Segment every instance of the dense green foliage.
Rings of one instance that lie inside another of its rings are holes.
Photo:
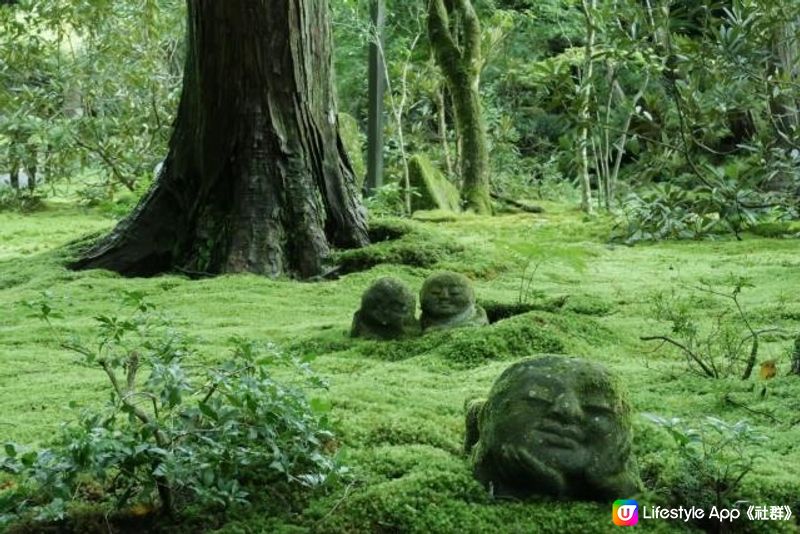
[[[311,403],[297,384],[284,384],[274,379],[271,367],[288,366],[305,388],[324,388],[325,384],[300,358],[287,356],[271,345],[265,346],[234,336],[232,353],[222,364],[197,370],[197,349],[138,292],[123,292],[126,307],[117,315],[95,316],[95,339],[62,341],[62,348],[77,354],[87,368],[98,368],[108,376],[110,401],[102,410],[84,409],[77,424],[62,426],[51,447],[36,451],[8,442],[1,468],[20,477],[21,486],[4,497],[0,525],[32,515],[41,520],[62,520],[73,501],[93,500],[117,510],[136,504],[146,506],[155,499],[165,513],[172,514],[190,504],[233,509],[249,503],[252,493],[277,484],[316,487],[338,470],[326,451],[335,439],[322,415],[327,405],[317,399]],[[26,304],[53,330],[53,337],[58,339],[57,321],[63,318],[48,292]]]
[[[481,46],[481,96],[489,134],[490,176],[494,192],[515,198],[572,198],[580,182],[582,130],[586,129],[587,162],[594,202],[620,215],[615,236],[631,243],[643,240],[699,238],[795,219],[800,160],[798,82],[800,7],[771,0],[700,2],[615,0],[594,5],[573,0],[522,1],[483,0],[474,2],[483,28]],[[178,0],[131,3],[50,1],[43,4],[26,0],[0,10],[2,49],[8,51],[0,75],[0,170],[33,173],[53,186],[80,175],[76,188],[85,202],[112,206],[120,191],[126,207],[142,193],[162,156],[175,109],[182,67],[183,8]],[[405,191],[408,160],[414,153],[426,154],[457,186],[460,182],[453,98],[434,62],[427,34],[425,2],[390,2],[384,52],[388,80],[386,128],[387,186],[369,203],[385,212],[403,213],[414,191]],[[356,122],[344,118],[347,139],[355,139],[358,125],[363,133],[367,118],[366,51],[375,36],[370,24],[368,0],[332,1],[339,104]],[[5,201],[2,205],[30,210],[36,203]],[[348,140],[350,152],[360,150],[358,144]],[[587,28],[593,28],[592,41],[587,43]],[[366,171],[359,162],[357,171],[361,179]]]

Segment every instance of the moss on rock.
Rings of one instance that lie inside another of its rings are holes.
[[[460,208],[459,190],[452,184],[447,179],[442,173],[437,170],[426,156],[418,154],[409,159],[409,178],[410,184],[415,190],[417,194],[413,195],[411,201],[412,212],[419,210],[443,210],[457,212]]]
[[[467,435],[479,435],[471,456],[476,477],[497,496],[525,498],[535,495],[548,495],[560,498],[587,500],[606,500],[633,495],[642,489],[632,452],[631,410],[620,380],[601,365],[577,358],[547,356],[522,360],[506,369],[495,382],[478,416],[467,412]]]
[[[359,310],[355,312],[351,329],[351,336],[385,340],[419,335],[419,324],[415,317],[416,307],[416,297],[408,287],[401,281],[392,277],[382,277],[375,281],[362,295],[361,306]]]

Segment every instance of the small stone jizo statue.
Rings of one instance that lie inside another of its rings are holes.
[[[480,326],[488,324],[488,320],[485,310],[476,304],[474,292],[468,279],[461,274],[450,272],[441,272],[432,275],[426,279],[420,293],[420,302],[422,310],[421,323],[423,331],[440,330],[468,326]]]
[[[409,288],[401,281],[390,277],[385,277],[377,280],[366,290],[362,296],[360,309],[354,313],[350,336],[383,340],[398,339],[404,337],[419,334],[419,327],[418,322],[415,318],[416,304],[416,298]]]
[[[600,365],[577,358],[546,356],[521,361],[507,368],[495,382],[486,401],[474,401],[468,406],[465,448],[470,453],[475,477],[497,496],[523,498],[533,495],[545,495],[568,499],[603,500],[626,498],[636,493],[641,487],[631,450],[632,445],[630,408],[616,378]]]

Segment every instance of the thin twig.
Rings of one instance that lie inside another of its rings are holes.
[[[645,341],[659,340],[673,345],[679,348],[689,357],[702,368],[708,377],[713,378],[717,377],[714,371],[706,365],[698,355],[685,345],[666,336],[644,336],[639,339]]]
[[[783,424],[783,421],[777,418],[768,412],[751,408],[746,405],[746,404],[738,402],[732,399],[729,393],[722,398],[725,402],[735,407],[744,409],[750,413],[757,415],[761,415],[766,417],[774,422],[779,424]]]

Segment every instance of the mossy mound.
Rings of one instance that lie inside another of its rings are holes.
[[[512,303],[500,302],[489,300],[481,300],[477,302],[486,312],[490,323],[495,323],[502,320],[508,319],[512,317],[540,309],[536,305],[529,303],[524,303],[516,302]]]
[[[449,210],[437,209],[430,210],[421,210],[415,211],[412,215],[413,220],[435,223],[456,222],[461,218],[469,216],[473,214],[465,213],[457,213]]]
[[[578,314],[596,316],[603,316],[609,314],[613,309],[613,305],[609,302],[598,297],[590,295],[569,295],[561,309]]]
[[[525,503],[495,500],[474,480],[464,459],[424,445],[399,447],[375,447],[370,455],[358,455],[359,464],[368,470],[360,475],[368,484],[355,484],[326,498],[313,502],[302,518],[302,524],[309,526],[313,532],[335,534],[343,533],[463,533],[470,534],[526,532],[539,533],[570,532],[612,532],[608,504],[569,502],[541,499]],[[681,532],[685,526],[652,521],[641,524],[640,529],[650,532]]]
[[[550,321],[538,315],[530,314],[509,319],[484,328],[469,328],[452,331],[449,339],[436,349],[437,354],[445,361],[454,365],[471,367],[493,360],[511,360],[537,353],[565,353],[566,345],[559,333],[553,329]]]
[[[413,232],[417,227],[412,223],[405,219],[394,217],[387,217],[379,219],[371,219],[369,223],[369,228],[368,232],[371,243],[375,243],[397,239]]]
[[[491,324],[493,323],[532,311],[546,311],[556,313],[561,311],[570,312],[582,315],[603,316],[611,312],[612,304],[599,298],[588,295],[562,295],[529,302],[501,302],[490,300],[479,300],[479,305],[484,308]]]
[[[406,417],[405,416],[388,418],[370,430],[366,442],[370,445],[414,445],[423,444],[447,451],[452,454],[459,454],[462,442],[452,439],[449,434],[439,427],[438,423],[432,419],[414,416]]]
[[[585,353],[586,348],[615,342],[617,337],[612,331],[587,317],[567,312],[560,314],[538,311],[534,311],[503,320],[485,327],[470,327],[451,330],[431,332],[419,338],[389,342],[354,341],[353,351],[362,356],[388,361],[398,361],[429,354],[450,367],[461,368],[477,367],[487,362],[513,360],[540,353],[561,354],[569,352]]]
[[[458,189],[452,184],[447,179],[442,173],[438,171],[426,156],[418,154],[411,157],[408,163],[410,184],[415,190],[417,194],[413,195],[411,201],[412,212],[419,210],[442,210],[456,212],[460,210],[460,197]]]
[[[453,260],[455,255],[464,251],[464,247],[443,235],[425,230],[420,226],[413,223],[400,224],[392,220],[388,225],[379,223],[377,229],[373,228],[370,234],[374,236],[385,236],[386,240],[373,240],[373,244],[362,248],[342,251],[334,255],[334,260],[340,267],[340,273],[350,273],[363,271],[380,264],[410,265],[415,267],[430,268],[446,260]]]

